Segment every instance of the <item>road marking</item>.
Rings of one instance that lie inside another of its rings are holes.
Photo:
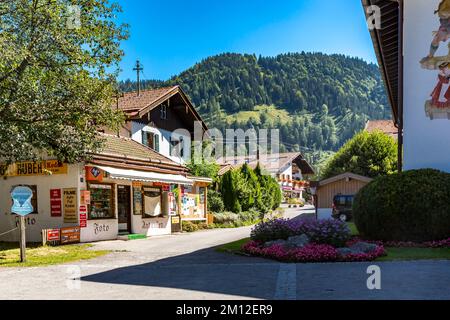
[[[283,264],[280,265],[277,282],[275,296],[275,300],[297,300],[297,279],[296,264]]]

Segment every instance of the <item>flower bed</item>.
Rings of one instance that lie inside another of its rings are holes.
[[[377,249],[373,252],[369,253],[353,254],[341,255],[335,247],[329,245],[313,244],[309,244],[302,248],[289,249],[281,245],[276,244],[266,247],[261,243],[255,241],[251,241],[243,246],[242,250],[247,253],[253,255],[276,260],[281,262],[310,263],[341,262],[356,262],[373,261],[378,258],[387,255],[383,246],[377,246]]]
[[[382,243],[370,243],[364,242],[358,239],[352,239],[350,230],[347,224],[337,220],[328,220],[318,221],[314,220],[296,221],[281,219],[277,219],[261,223],[253,229],[251,235],[252,241],[244,245],[242,250],[247,253],[256,256],[273,259],[283,262],[312,263],[339,262],[353,262],[372,261],[387,254]]]

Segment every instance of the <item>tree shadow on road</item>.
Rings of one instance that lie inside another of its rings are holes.
[[[167,258],[150,263],[120,268],[84,277],[82,281],[110,284],[127,285],[181,289],[260,299],[273,299],[276,286],[279,267],[279,263],[267,260],[215,252],[215,247],[191,253],[174,257]],[[172,299],[178,299],[175,295]],[[142,297],[146,299],[152,297]]]

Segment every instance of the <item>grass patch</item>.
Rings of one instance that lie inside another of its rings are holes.
[[[20,263],[20,250],[17,243],[0,243],[0,267],[33,267],[54,265],[91,259],[108,254],[111,251],[100,251],[90,250],[93,245],[71,245],[56,247],[43,246],[38,244],[28,244],[26,252],[27,259],[27,263]]]
[[[387,256],[376,260],[381,262],[385,261],[403,261],[426,260],[450,260],[450,248],[386,248]]]
[[[271,119],[279,119],[283,125],[291,121],[291,115],[285,110],[278,109],[274,106],[260,105],[262,106],[256,106],[254,111],[242,111],[233,115],[229,115],[226,119],[228,123],[232,123],[236,121],[239,123],[246,123],[248,120],[252,119],[258,122],[262,121],[260,115],[264,113]]]
[[[351,231],[351,235],[354,236],[358,236],[360,235],[358,230],[355,224],[356,223],[351,222],[349,223],[348,224],[348,225]]]
[[[216,249],[217,252],[224,253],[228,253],[237,254],[242,252],[241,250],[242,246],[250,241],[250,238],[247,238],[240,240],[230,243],[223,245]]]

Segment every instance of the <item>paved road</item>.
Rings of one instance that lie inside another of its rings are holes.
[[[216,253],[213,247],[249,236],[250,228],[240,229],[216,230],[126,242],[118,241],[103,242],[95,245],[96,249],[120,250],[104,257],[78,263],[76,266],[55,266],[43,268],[23,269],[0,269],[0,299],[174,299],[178,300],[199,299],[225,300],[230,299],[429,299],[450,299],[450,262],[422,262],[380,263],[382,289],[373,291],[367,289],[367,273],[368,263],[289,265],[266,260]],[[285,215],[299,215],[288,210]],[[81,276],[81,281],[70,280]]]

